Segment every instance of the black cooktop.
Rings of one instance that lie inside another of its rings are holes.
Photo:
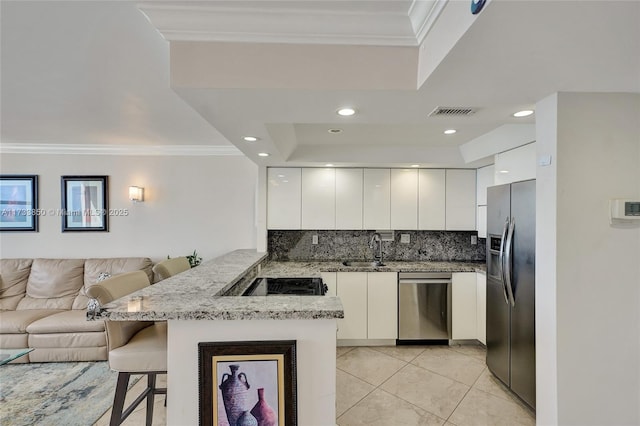
[[[243,296],[258,296],[281,295],[295,295],[302,296],[325,295],[327,288],[320,278],[308,278],[258,278],[253,281],[251,285],[243,294]]]

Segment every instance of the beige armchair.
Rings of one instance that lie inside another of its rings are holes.
[[[143,400],[147,399],[146,416],[146,424],[151,425],[153,416],[154,398],[155,394],[166,394],[166,388],[156,388],[156,374],[166,374],[167,368],[167,327],[166,322],[156,323],[152,321],[104,321],[107,333],[108,359],[110,368],[119,372],[110,422],[111,426],[120,425]],[[141,271],[136,271],[115,276],[92,286],[87,289],[87,294],[103,305],[150,285],[147,275]],[[131,374],[143,374],[147,376],[147,388],[124,410],[124,403]]]
[[[191,266],[187,258],[185,257],[178,257],[165,260],[156,264],[153,268],[153,272],[158,276],[159,280],[165,279],[182,272],[189,270]]]

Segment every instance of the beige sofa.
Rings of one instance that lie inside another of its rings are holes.
[[[144,271],[153,283],[152,261],[148,258],[105,258],[101,259],[0,259],[0,348],[36,348],[30,354],[19,359],[22,362],[50,362],[107,360],[107,344],[104,323],[100,321],[86,321],[86,310],[88,299],[86,289],[97,282],[100,275],[104,273],[112,276],[126,272],[138,270]]]

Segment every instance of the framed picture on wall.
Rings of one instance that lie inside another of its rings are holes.
[[[108,231],[108,176],[61,176],[62,212],[62,232]]]
[[[0,231],[4,232],[9,231],[26,231],[37,232],[39,212],[38,207],[38,175],[0,175]]]
[[[199,344],[199,368],[200,426],[222,426],[259,424],[278,426],[295,426],[297,422],[296,391],[296,341],[248,341],[244,342],[204,342]]]

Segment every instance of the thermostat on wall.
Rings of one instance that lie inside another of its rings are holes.
[[[610,218],[612,223],[615,221],[640,221],[640,200],[618,199],[612,199],[610,202]]]

